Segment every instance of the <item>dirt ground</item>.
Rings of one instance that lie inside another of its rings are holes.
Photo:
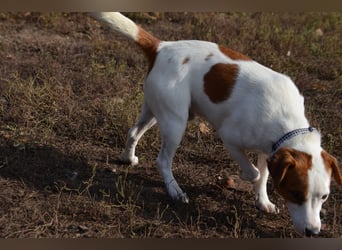
[[[118,157],[124,148],[127,131],[137,119],[143,98],[142,86],[148,62],[133,43],[102,26],[83,13],[0,13],[0,238],[76,238],[80,237],[135,238],[155,237],[162,238],[285,238],[299,237],[294,231],[284,201],[274,190],[269,179],[270,198],[280,209],[280,214],[267,214],[256,209],[254,196],[250,184],[239,179],[239,169],[208,124],[199,118],[190,122],[174,161],[174,173],[180,185],[190,197],[190,203],[186,205],[172,202],[167,195],[155,161],[160,145],[159,131],[156,127],[147,132],[138,145],[139,166],[135,167],[120,164]],[[125,13],[131,18],[159,38],[165,40],[193,39],[213,41],[241,52],[269,67],[289,75],[296,83],[305,98],[306,113],[312,125],[322,131],[323,147],[342,162],[342,129],[341,125],[342,91],[342,13],[148,13]],[[322,237],[342,237],[342,189],[332,180],[330,197],[322,208]]]

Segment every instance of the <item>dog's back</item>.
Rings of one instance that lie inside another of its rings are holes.
[[[269,146],[271,140],[276,140],[279,134],[285,133],[287,126],[307,127],[308,123],[304,114],[304,100],[297,88],[289,77],[269,69],[247,57],[236,57],[235,51],[226,52],[227,49],[212,42],[193,40],[160,43],[157,49],[156,61],[146,80],[145,93],[150,102],[153,102],[155,94],[158,93],[158,98],[155,102],[159,102],[159,98],[165,100],[170,95],[184,98],[192,101],[184,104],[193,112],[205,117],[215,129],[219,130],[224,121],[238,127],[232,127],[230,131],[239,131],[239,140],[244,141],[244,147],[249,148],[259,147],[265,137],[269,140],[265,144],[264,149]],[[155,106],[159,103],[151,103],[151,106]],[[287,117],[285,123],[281,117]],[[246,139],[241,138],[242,134]]]

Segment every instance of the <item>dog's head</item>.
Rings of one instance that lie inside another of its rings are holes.
[[[280,148],[268,161],[268,168],[274,183],[275,188],[282,197],[286,200],[290,215],[296,230],[299,234],[308,236],[317,235],[320,231],[321,227],[320,212],[322,205],[328,198],[330,191],[330,185],[331,177],[333,177],[339,185],[342,185],[342,178],[335,158],[323,150],[314,154],[310,154],[291,148]]]

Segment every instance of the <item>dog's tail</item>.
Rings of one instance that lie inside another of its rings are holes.
[[[108,26],[114,30],[119,32],[130,39],[132,39],[143,51],[147,57],[150,65],[148,69],[151,69],[157,54],[157,50],[160,42],[160,40],[155,37],[136,24],[131,20],[118,12],[96,12],[91,14],[94,18],[104,23]]]

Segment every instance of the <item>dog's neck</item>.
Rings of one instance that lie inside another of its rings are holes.
[[[299,131],[297,132],[294,130],[287,133],[276,142],[273,146],[271,154],[272,155],[278,150],[281,148],[286,147],[293,148],[297,150],[309,153],[318,149],[321,149],[321,136],[317,129],[309,128],[307,128],[307,131]],[[292,135],[288,133],[293,133],[291,132],[295,133]],[[287,136],[288,135],[290,135],[286,138],[283,138]]]
[[[292,139],[295,137],[299,136],[304,135],[315,132],[316,130],[316,129],[312,127],[307,127],[309,128],[301,128],[293,130],[292,130],[281,137],[278,141],[273,144],[272,148],[272,152],[275,152],[281,145],[287,141]]]

